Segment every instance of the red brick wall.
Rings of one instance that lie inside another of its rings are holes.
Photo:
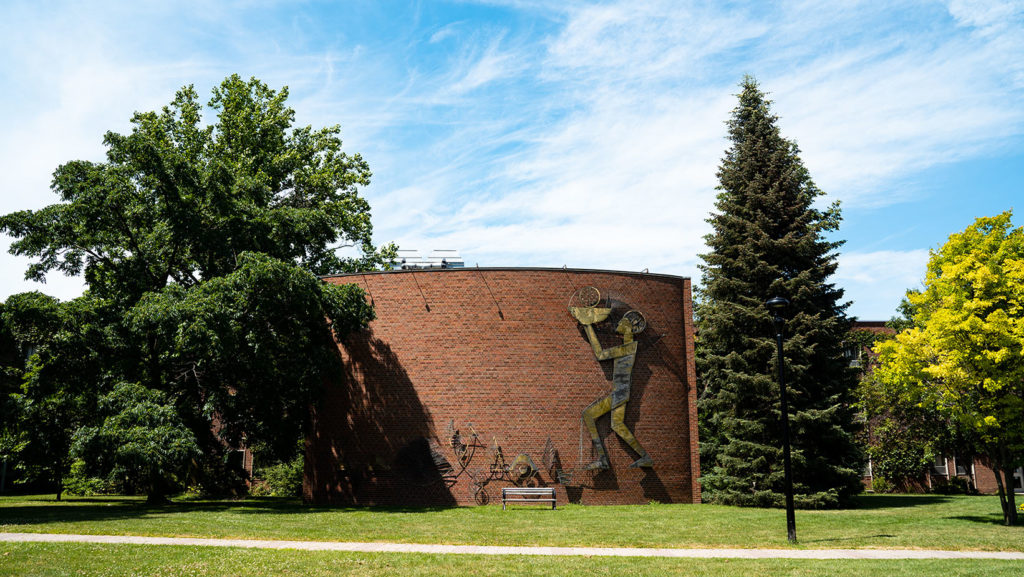
[[[377,317],[368,330],[348,336],[338,347],[345,373],[328,387],[325,401],[313,413],[313,428],[307,440],[305,498],[318,503],[389,504],[473,504],[475,480],[488,477],[495,443],[501,446],[507,464],[523,453],[541,470],[537,483],[555,488],[560,503],[611,504],[659,502],[700,502],[692,307],[689,279],[663,275],[556,269],[447,269],[423,271],[402,271],[333,277],[326,282],[360,284],[374,303]],[[568,300],[576,288],[595,285],[618,309],[598,331],[604,347],[622,343],[612,324],[625,310],[637,309],[647,317],[648,327],[640,336],[626,423],[655,462],[652,469],[627,468],[638,456],[610,430],[607,415],[597,420],[613,467],[597,474],[580,470],[593,459],[589,437],[581,426],[581,410],[611,391],[611,361],[598,362],[576,320],[567,313]],[[573,478],[562,485],[543,463],[546,446],[556,449],[561,466]],[[450,440],[451,424],[471,446],[465,465],[461,464]],[[435,474],[427,443],[453,468],[441,479]],[[493,479],[483,487],[493,503],[508,479]],[[479,435],[472,444],[471,428]]]

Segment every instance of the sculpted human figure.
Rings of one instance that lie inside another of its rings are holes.
[[[570,312],[583,326],[597,361],[613,360],[612,393],[594,402],[583,411],[583,421],[591,437],[597,459],[585,467],[586,470],[602,470],[610,468],[607,452],[597,429],[596,419],[610,412],[611,428],[621,438],[641,457],[629,466],[651,468],[653,461],[626,425],[624,419],[631,386],[631,377],[638,345],[633,336],[646,328],[646,321],[639,311],[632,310],[625,313],[616,326],[616,333],[622,336],[623,343],[606,349],[602,348],[592,325],[607,319],[613,309],[592,306],[576,307],[570,306]]]

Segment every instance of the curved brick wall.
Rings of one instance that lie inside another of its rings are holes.
[[[305,497],[310,502],[350,504],[474,504],[474,480],[482,481],[492,504],[500,499],[500,489],[513,483],[493,471],[495,445],[500,446],[506,465],[525,454],[540,472],[533,483],[554,487],[560,503],[611,504],[659,502],[700,502],[690,279],[664,275],[564,269],[441,269],[338,276],[324,279],[333,283],[357,283],[365,289],[375,305],[377,318],[366,331],[351,335],[337,347],[345,369],[338,382],[328,384],[325,401],[313,413],[312,430],[307,442]],[[610,458],[612,469],[598,473],[581,469],[593,460],[590,439],[581,424],[581,410],[611,391],[611,361],[598,362],[577,322],[568,314],[567,303],[575,288],[597,286],[617,310],[597,330],[604,348],[623,343],[613,331],[617,317],[630,308],[642,311],[649,327],[636,338],[639,343],[625,422],[655,462],[652,469],[629,469],[637,455],[611,431],[607,414],[597,422]],[[465,452],[452,443],[452,431],[458,429]]]

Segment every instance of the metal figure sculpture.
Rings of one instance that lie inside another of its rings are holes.
[[[453,487],[464,474],[469,478],[474,501],[481,506],[487,504],[490,498],[485,486],[494,481],[502,481],[517,487],[534,487],[543,482],[540,476],[541,471],[536,465],[531,456],[522,452],[510,461],[506,461],[505,453],[495,437],[490,448],[491,462],[484,468],[469,469],[478,450],[486,449],[472,423],[465,423],[470,434],[466,435],[456,425],[455,419],[450,419],[446,429],[447,445],[455,456],[454,463],[445,457],[438,442],[421,437],[411,442],[400,451],[397,461],[408,479],[417,485],[425,487],[443,481],[446,487]],[[545,460],[552,454],[557,461],[557,454],[549,438],[545,447]],[[565,477],[560,469],[556,471],[558,482],[564,482]]]
[[[573,479],[572,473],[563,469],[559,453],[549,436],[546,440],[544,449],[542,455],[542,462],[550,477],[560,484],[567,485],[571,484]]]
[[[623,343],[606,349],[602,348],[592,325],[606,321],[613,309],[595,306],[600,303],[600,293],[595,287],[584,287],[575,293],[570,300],[569,312],[583,327],[597,361],[613,360],[612,393],[594,402],[583,411],[582,418],[591,438],[596,459],[583,469],[592,471],[610,469],[610,464],[606,450],[596,425],[596,419],[610,412],[611,428],[641,457],[629,466],[647,468],[653,467],[653,461],[624,422],[626,407],[630,393],[632,371],[636,356],[638,343],[633,338],[646,328],[646,320],[639,311],[631,310],[625,313],[618,323],[615,330],[623,339]]]
[[[449,440],[449,444],[455,454],[457,459],[461,466],[460,472],[455,475],[460,474],[466,468],[473,457],[478,446],[478,435],[472,423],[466,423],[470,431],[469,443],[464,442],[464,438],[460,430],[455,427],[454,418],[449,423],[447,429]]]

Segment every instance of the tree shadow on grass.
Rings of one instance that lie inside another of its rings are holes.
[[[944,518],[951,519],[960,520],[986,524],[1003,525],[1004,521],[1001,513],[995,513],[995,514],[983,516],[975,515],[970,515],[950,516]]]
[[[889,534],[874,534],[876,535],[856,536],[852,537],[834,538],[812,539],[800,539],[800,542],[805,544],[812,543],[845,542],[843,541],[858,541],[866,539],[884,539],[895,538],[895,535]]]
[[[862,495],[851,498],[851,509],[865,509],[869,510],[887,508],[913,507],[925,505],[930,505],[942,503],[949,501],[949,497],[940,495]]]
[[[351,512],[398,513],[435,512],[454,508],[449,506],[389,507],[350,507],[314,506],[306,505],[295,499],[262,498],[242,500],[218,501],[177,501],[162,505],[151,505],[142,500],[94,497],[60,501],[37,499],[28,499],[19,503],[29,502],[34,504],[13,506],[0,506],[0,525],[24,525],[141,519],[151,515],[186,514],[199,512],[208,513],[232,512],[241,515],[299,515],[332,511],[340,513]]]

